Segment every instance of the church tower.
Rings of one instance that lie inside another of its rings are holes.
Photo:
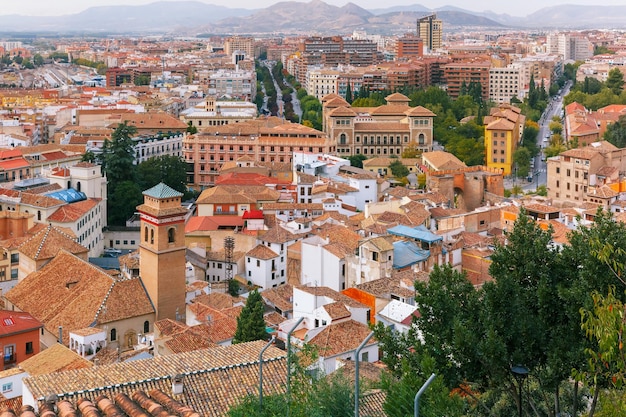
[[[162,183],[143,192],[145,203],[137,207],[141,217],[140,242],[140,275],[143,283],[155,308],[157,321],[167,318],[174,320],[182,320],[185,313],[185,293],[186,289],[184,229],[186,209],[181,206],[181,198],[183,194]]]

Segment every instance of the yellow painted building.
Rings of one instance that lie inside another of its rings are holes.
[[[486,163],[488,167],[500,169],[504,176],[514,174],[513,159],[513,155],[521,140],[525,118],[520,112],[520,109],[508,104],[501,104],[499,107],[492,109],[491,114],[484,118]]]

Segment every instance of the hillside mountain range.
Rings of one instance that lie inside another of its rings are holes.
[[[262,9],[230,8],[191,0],[181,2],[161,1],[139,6],[113,6],[91,7],[80,13],[61,16],[38,16],[0,15],[0,32],[52,32],[66,34],[77,33],[113,33],[163,33],[189,35],[204,33],[226,34],[231,33],[316,33],[322,35],[351,33],[354,29],[363,29],[369,33],[390,34],[400,34],[410,31],[414,32],[417,18],[433,12],[444,22],[444,29],[475,27],[498,29],[508,28],[527,29],[626,29],[626,6],[598,6],[566,5],[547,7],[523,17],[487,12],[474,12],[453,6],[431,9],[419,4],[367,10],[351,2],[341,7],[328,4],[321,0],[312,0],[308,2],[284,1]]]

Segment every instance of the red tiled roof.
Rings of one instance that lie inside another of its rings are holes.
[[[86,200],[64,205],[58,209],[47,218],[47,220],[52,222],[67,223],[74,222],[86,214],[99,203],[100,199],[90,199]]]
[[[22,157],[19,158],[7,160],[1,160],[0,163],[0,169],[8,170],[25,167],[29,167],[30,166],[28,162]]]
[[[0,310],[0,337],[25,331],[38,329],[44,326],[43,324],[28,313],[24,312],[9,311],[5,310]]]
[[[262,210],[251,210],[249,211],[245,211],[242,217],[244,219],[264,219],[263,212]]]
[[[49,152],[41,154],[41,157],[45,158],[48,161],[59,159],[63,159],[68,157],[64,152],[60,151],[51,151],[53,152]]]
[[[185,233],[188,233],[200,231],[210,231],[217,230],[220,226],[243,227],[244,223],[243,219],[241,217],[234,215],[220,215],[218,216],[195,216],[190,218],[185,227]]]
[[[9,149],[11,150],[6,150],[0,151],[0,159],[4,160],[5,159],[13,158],[22,156],[21,150],[17,149]]]

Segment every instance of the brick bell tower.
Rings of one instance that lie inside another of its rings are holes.
[[[157,321],[167,318],[174,320],[182,320],[185,314],[185,295],[186,289],[184,228],[187,209],[181,207],[181,198],[183,194],[162,183],[143,192],[145,203],[137,207],[140,217],[140,275],[143,283],[155,308]]]

